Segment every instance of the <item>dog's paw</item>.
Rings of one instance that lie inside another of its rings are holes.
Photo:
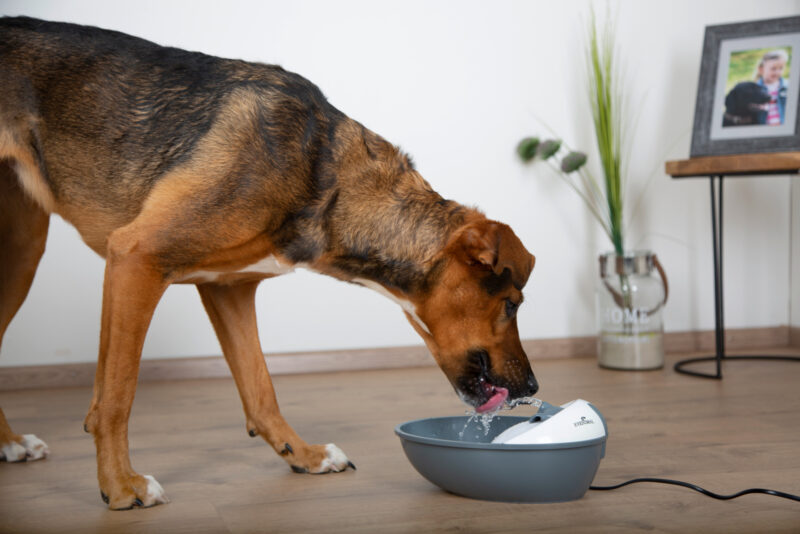
[[[153,476],[149,475],[131,477],[127,483],[119,485],[120,489],[115,492],[110,490],[107,495],[101,488],[101,497],[111,510],[125,510],[137,507],[145,508],[168,503],[169,499],[162,487]]]
[[[153,476],[149,475],[144,475],[144,477],[147,481],[147,485],[145,495],[143,502],[144,507],[153,506],[159,504],[165,504],[169,502],[169,500],[163,488]]]
[[[333,443],[325,444],[325,456],[316,470],[311,470],[311,473],[316,474],[331,472],[338,472],[346,470],[349,467],[355,468],[354,464],[349,460],[342,450]]]
[[[341,449],[332,443],[325,445],[315,445],[309,446],[306,456],[309,460],[306,462],[293,462],[290,464],[293,471],[297,473],[302,473],[321,474],[333,472],[340,472],[345,470],[349,467],[355,470],[355,466],[347,457]]]
[[[0,447],[0,459],[9,462],[32,461],[46,458],[49,453],[49,449],[44,441],[31,434],[22,435],[20,442],[12,441]]]
[[[27,434],[22,436],[22,446],[26,449],[27,461],[43,459],[49,455],[50,451],[46,443],[33,434]]]

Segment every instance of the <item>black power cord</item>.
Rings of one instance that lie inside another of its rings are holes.
[[[796,501],[800,501],[800,496],[774,490],[758,488],[750,488],[731,495],[720,495],[690,483],[668,479],[644,477],[630,480],[616,485],[608,486],[590,486],[590,490],[599,490],[604,491],[616,489],[630,484],[644,482],[661,483],[686,487],[713,498],[721,500],[730,500],[748,494],[766,494]]]

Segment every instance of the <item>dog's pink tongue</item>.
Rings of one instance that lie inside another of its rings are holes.
[[[495,392],[492,396],[487,402],[480,406],[476,408],[476,412],[483,413],[494,410],[500,406],[505,400],[508,396],[508,389],[500,387],[495,387],[494,390]]]

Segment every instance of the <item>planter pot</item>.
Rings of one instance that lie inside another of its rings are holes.
[[[664,271],[655,255],[648,251],[634,251],[620,256],[613,252],[600,255],[600,276],[597,288],[598,362],[601,367],[628,370],[647,370],[663,368],[664,359],[662,310],[668,296],[668,284]]]

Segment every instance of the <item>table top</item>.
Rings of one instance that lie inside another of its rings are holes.
[[[774,174],[791,174],[800,172],[800,151],[794,152],[730,155],[699,157],[682,160],[667,161],[665,165],[666,173],[675,178],[702,177],[721,175],[751,175]]]

